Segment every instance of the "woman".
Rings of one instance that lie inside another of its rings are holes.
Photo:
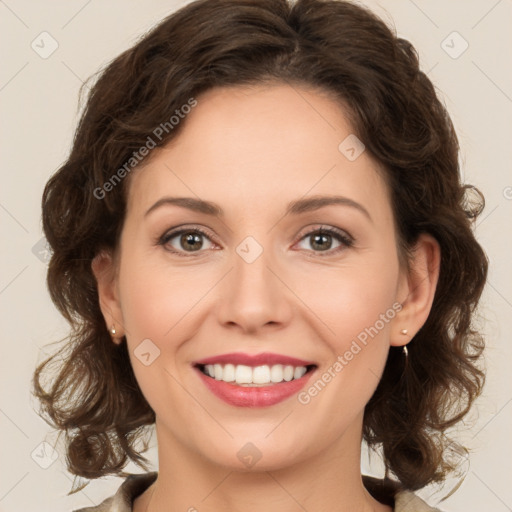
[[[69,158],[47,184],[43,199],[43,228],[54,253],[47,272],[51,297],[73,327],[60,370],[49,392],[40,386],[40,374],[51,359],[37,367],[33,388],[49,421],[67,435],[68,471],[90,479],[112,474],[128,477],[115,495],[87,512],[121,511],[200,510],[414,511],[433,510],[412,492],[446,477],[454,466],[447,454],[454,445],[444,432],[463,418],[482,388],[484,376],[478,365],[484,340],[470,325],[486,279],[487,261],[471,230],[471,222],[480,212],[484,201],[469,203],[459,176],[457,139],[448,115],[426,76],[420,71],[415,50],[366,9],[344,1],[199,0],[168,17],[104,70],[91,92]],[[159,471],[131,476],[121,471],[129,459],[148,469],[137,443],[154,423],[158,442]],[[387,471],[383,481],[360,474],[361,440],[380,450]]]

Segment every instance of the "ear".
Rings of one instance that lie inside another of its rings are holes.
[[[402,305],[402,309],[398,313],[393,320],[390,344],[394,346],[404,346],[411,340],[426,322],[431,309],[439,276],[441,256],[440,246],[436,239],[430,235],[423,233],[419,237],[413,249],[411,258],[409,262],[409,269],[403,269],[398,289],[398,299]]]
[[[125,333],[124,329],[124,325],[117,285],[117,271],[114,259],[111,253],[106,251],[102,251],[93,258],[91,265],[92,270],[96,279],[100,306],[107,328],[115,343],[120,344]],[[115,333],[110,330],[115,328]]]

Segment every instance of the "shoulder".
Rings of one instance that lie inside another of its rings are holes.
[[[73,510],[72,512],[109,512],[115,510],[112,505],[113,499],[114,501],[114,496],[111,496],[96,506],[87,507]]]
[[[438,509],[431,507],[415,494],[402,488],[399,482],[388,479],[379,479],[370,476],[364,475],[363,482],[366,488],[375,499],[384,504],[391,506],[395,512],[443,512]]]
[[[71,512],[132,512],[132,503],[135,498],[141,494],[157,479],[158,472],[150,472],[141,474],[132,474],[127,477],[120,486],[115,494],[105,499],[98,505],[77,509]]]
[[[395,498],[395,505],[394,512],[441,512],[439,509],[430,507],[430,506],[412,492],[403,490],[396,493]]]

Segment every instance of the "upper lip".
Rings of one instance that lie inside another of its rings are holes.
[[[268,365],[270,366],[278,364],[296,366],[306,366],[315,365],[314,362],[304,360],[284,355],[266,352],[254,355],[238,352],[233,353],[228,353],[206,358],[193,362],[193,365],[227,364],[244,365],[253,367],[257,366]]]

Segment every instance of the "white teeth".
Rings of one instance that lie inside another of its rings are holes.
[[[252,383],[259,384],[264,384],[270,382],[270,370],[269,366],[265,365],[263,366],[254,367],[252,371]]]
[[[294,373],[293,378],[296,379],[301,378],[306,372],[308,370],[304,367],[296,367],[294,371]]]
[[[271,382],[276,383],[282,382],[283,378],[283,366],[279,364],[274,366],[273,365],[270,371],[270,376]]]
[[[283,371],[284,380],[287,381],[291,381],[293,378],[294,371],[294,367],[292,366],[286,365]]]
[[[235,380],[235,366],[232,364],[226,364],[224,367],[223,371],[222,378],[225,382],[234,382]]]
[[[275,383],[279,383],[284,381],[288,382],[292,380],[301,378],[307,371],[306,366],[300,366],[296,367],[289,365],[284,366],[279,364],[271,366],[265,365],[254,367],[244,365],[222,364],[204,365],[204,373],[213,378],[227,382],[236,382],[237,385],[255,387]]]
[[[251,367],[243,365],[237,365],[235,369],[235,379],[237,384],[248,384],[252,383],[252,371]],[[215,380],[223,380],[221,375],[221,378]]]

